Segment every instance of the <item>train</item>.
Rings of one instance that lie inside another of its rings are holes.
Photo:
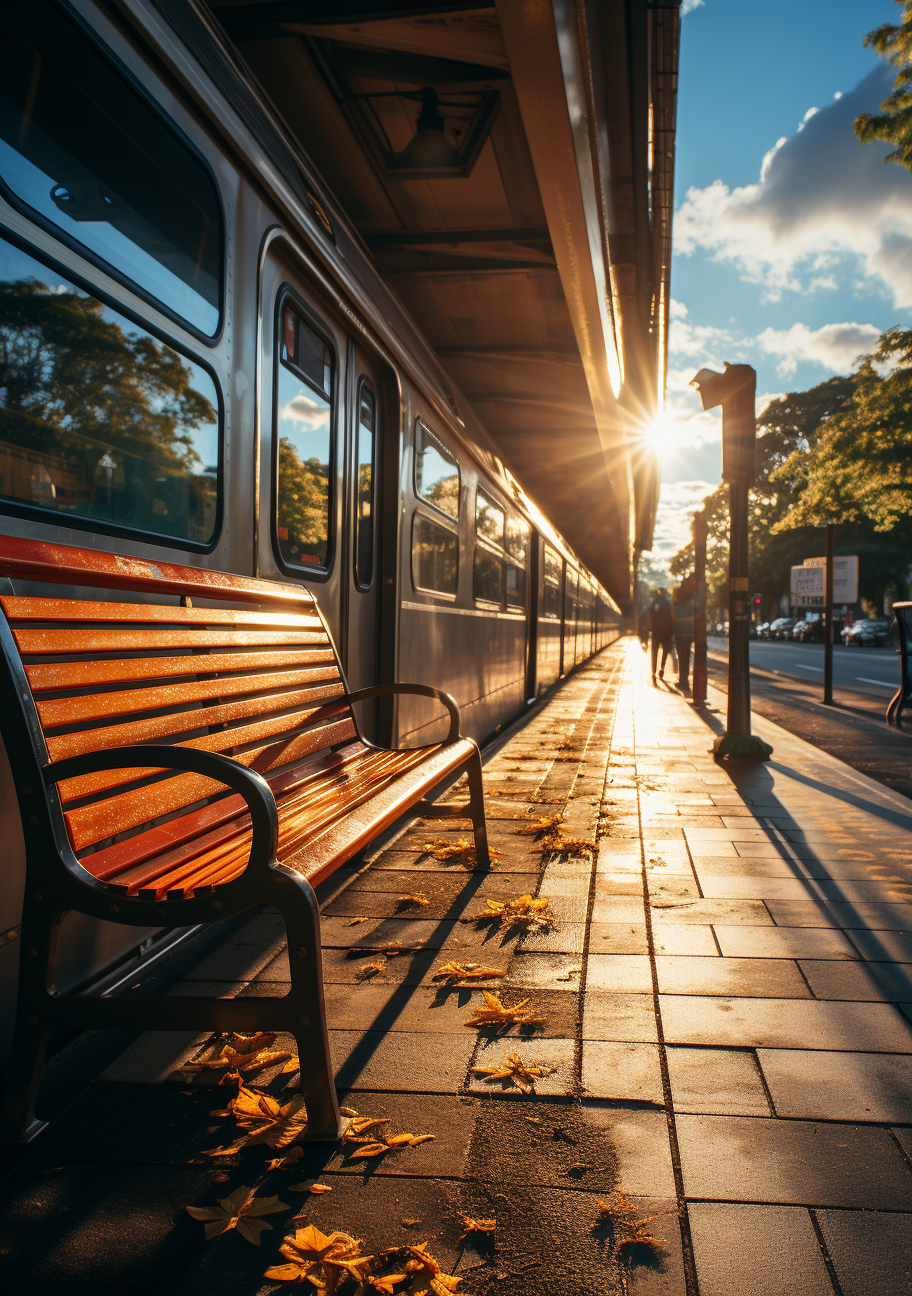
[[[464,732],[485,744],[622,632],[621,608],[522,488],[349,222],[246,89],[241,106],[257,132],[257,158],[247,135],[230,146],[217,124],[239,107],[237,84],[194,63],[194,53],[148,4],[142,36],[110,4],[31,0],[0,11],[0,523],[7,534],[304,584],[313,592],[332,634],[352,690],[391,680],[429,683],[449,691],[461,706]],[[162,951],[161,935],[70,915],[61,934],[57,976],[61,990],[115,986]],[[25,854],[6,756],[0,769],[0,821],[7,846],[0,895],[0,984],[5,1013],[13,1011]],[[363,719],[381,741],[404,745],[434,740],[438,712],[422,698],[409,698]],[[116,598],[110,591],[81,591],[75,597]]]

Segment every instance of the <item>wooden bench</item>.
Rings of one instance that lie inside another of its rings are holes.
[[[289,1031],[297,1042],[311,1138],[336,1138],[341,1129],[324,1010],[319,913],[313,888],[442,783],[467,772],[478,864],[489,867],[480,758],[476,743],[459,735],[459,712],[452,697],[426,685],[390,684],[349,693],[330,635],[312,597],[304,587],[0,536],[0,727],[16,785],[26,848],[26,878],[15,1038],[0,1110],[0,1138],[30,1139],[43,1126],[34,1117],[35,1096],[50,1031],[80,1029]],[[291,989],[285,997],[233,999],[190,997],[127,998],[58,993],[53,990],[56,936],[66,911],[148,928],[216,922],[265,904],[280,910],[287,928]],[[450,718],[447,740],[419,749],[383,750],[360,737],[351,703],[401,693],[419,694],[442,702]],[[109,599],[16,596],[12,580],[125,592]],[[455,813],[423,802],[421,812]]]

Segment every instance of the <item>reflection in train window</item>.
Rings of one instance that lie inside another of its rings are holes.
[[[414,588],[451,595],[456,595],[458,582],[458,538],[456,534],[416,512],[413,519],[412,538],[412,576]]]
[[[376,406],[374,394],[366,384],[362,383],[360,388],[356,454],[356,471],[355,576],[357,584],[363,589],[369,588],[373,578],[373,507]]]
[[[415,492],[418,497],[432,504],[453,519],[457,519],[459,514],[460,475],[458,465],[454,457],[428,430],[421,421],[417,419],[415,438]]]
[[[276,526],[280,554],[286,563],[321,568],[328,567],[331,495],[332,357],[325,343],[287,303],[283,309],[281,361],[278,367],[277,418],[276,426],[278,449]]]
[[[542,616],[550,618],[559,618],[561,611],[561,595],[562,561],[556,551],[546,544],[544,554],[544,581],[542,601]]]
[[[218,193],[206,168],[159,115],[89,40],[48,0],[30,0],[23,4],[5,6],[0,21],[0,176],[14,197],[207,336],[217,333],[220,317],[221,227]]]
[[[506,567],[506,580],[505,584],[506,594],[506,602],[508,607],[521,608],[525,607],[526,573],[524,568],[518,567],[509,562]]]
[[[219,414],[216,386],[207,371],[22,251],[0,239],[0,495],[13,503],[53,510],[55,514],[139,530],[202,545],[214,540],[218,509]]]
[[[501,557],[479,543],[475,548],[473,580],[474,599],[494,603],[500,605],[503,598],[503,574],[504,564]]]
[[[510,516],[507,520],[507,551],[514,558],[521,562],[525,562],[527,554],[530,531],[530,525],[525,519],[515,516]]]
[[[477,535],[501,547],[504,545],[505,522],[505,511],[479,488],[476,493],[476,529]]]

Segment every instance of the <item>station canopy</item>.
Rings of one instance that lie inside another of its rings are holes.
[[[679,12],[677,0],[517,0],[455,5],[378,0],[210,0],[210,9],[362,237],[380,270],[416,321],[519,483],[622,605],[630,603],[633,552],[650,547],[659,485],[657,459],[645,435],[660,406],[665,371]]]

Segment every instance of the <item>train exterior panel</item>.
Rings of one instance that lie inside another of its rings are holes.
[[[619,631],[619,609],[501,464],[464,401],[455,413],[452,391],[433,354],[344,221],[325,229],[311,207],[257,159],[247,127],[238,121],[233,150],[224,141],[234,110],[151,4],[133,6],[139,35],[87,0],[69,6],[37,0],[2,22],[18,63],[0,134],[0,333],[4,342],[0,405],[0,526],[9,533],[143,557],[306,583],[326,616],[353,689],[392,678],[443,686],[462,707],[464,731],[484,743]],[[64,928],[57,984],[65,991],[113,976],[155,951],[156,933],[73,918]],[[9,765],[0,762],[0,827],[6,843],[0,900],[2,1002],[8,1015],[13,1004],[25,863]],[[394,713],[376,709],[362,716],[367,734],[414,744],[434,739],[439,721],[433,708],[411,698]],[[89,147],[95,101],[121,132]],[[161,174],[145,174],[141,158],[158,149]],[[116,593],[81,590],[74,596],[114,600]],[[175,226],[169,212],[181,200],[185,217]],[[110,148],[117,146],[120,171],[111,171]],[[17,580],[14,593],[34,592]]]

